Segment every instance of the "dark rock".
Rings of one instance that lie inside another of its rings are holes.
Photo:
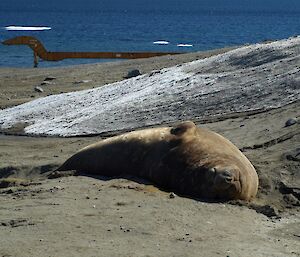
[[[287,194],[283,196],[284,201],[289,204],[296,206],[300,206],[300,201],[292,194]]]
[[[26,219],[14,219],[16,220],[2,221],[0,224],[2,226],[9,226],[13,228],[22,226],[35,225],[34,223],[30,222]]]
[[[150,77],[156,74],[160,74],[162,72],[159,70],[155,70],[151,71],[151,73],[149,74],[149,78]]]
[[[250,207],[256,211],[258,213],[264,214],[266,216],[270,218],[276,217],[278,218],[280,217],[279,214],[278,210],[274,207],[269,205],[258,205],[252,204]]]
[[[169,194],[169,198],[171,198],[172,199],[176,197],[176,194],[172,192],[172,193]]]
[[[300,162],[300,148],[296,148],[296,149],[289,151],[284,154],[284,157],[288,160],[292,161],[296,161]]]
[[[298,122],[296,118],[291,118],[287,120],[285,124],[285,127],[291,126],[297,123]]]
[[[41,93],[45,91],[41,88],[42,87],[37,86],[34,88],[35,91]]]
[[[128,78],[126,79],[132,78],[137,76],[142,75],[138,69],[134,69],[127,72],[129,73],[123,78]]]
[[[49,76],[45,78],[44,81],[51,81],[56,79],[57,78],[53,76]]]
[[[299,200],[300,200],[300,187],[295,185],[291,184],[290,183],[281,181],[279,185],[279,189],[280,193],[284,194],[284,195],[288,194],[292,194],[294,196]]]
[[[44,81],[40,84],[43,85],[52,85],[53,83],[49,81]]]

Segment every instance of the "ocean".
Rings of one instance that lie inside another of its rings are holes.
[[[0,41],[22,35],[29,35],[39,38],[48,51],[161,51],[188,52],[213,49],[229,46],[260,42],[266,40],[282,39],[300,34],[300,0],[157,0],[50,0],[0,0]],[[33,67],[33,52],[26,46],[7,46],[0,44],[0,67]],[[40,61],[39,67],[47,67],[109,61],[101,59],[70,59],[57,62]],[[28,30],[9,30],[9,26],[34,27],[45,27],[45,30],[32,31]]]

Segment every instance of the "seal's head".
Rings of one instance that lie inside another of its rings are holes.
[[[207,192],[209,198],[226,200],[231,199],[235,199],[240,198],[242,191],[242,187],[240,179],[239,172],[237,168],[228,167],[222,168],[224,167],[214,167],[206,170],[205,172],[205,176],[208,182],[207,185]]]
[[[189,183],[191,187],[187,189],[189,194],[199,195],[209,199],[219,199],[226,200],[237,199],[250,200],[256,196],[258,184],[258,178],[254,168],[248,159],[244,156],[242,152],[228,140],[216,133],[202,128],[198,128],[193,122],[185,122],[171,129],[171,134],[179,136],[181,139],[180,144],[176,151],[177,153],[177,159],[181,159],[184,164],[180,167],[187,167],[187,172],[183,172],[192,178]]]

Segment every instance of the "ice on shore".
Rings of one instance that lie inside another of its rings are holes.
[[[280,107],[300,99],[300,36],[266,44],[256,44],[242,47],[225,53],[143,75],[93,89],[69,93],[54,95],[38,99],[12,108],[0,110],[0,129],[9,128],[19,123],[26,123],[25,132],[31,134],[39,134],[69,136],[93,134],[122,130],[130,130],[142,127],[165,123],[177,122],[181,120],[200,120],[209,116],[221,115],[252,110],[263,110]]]

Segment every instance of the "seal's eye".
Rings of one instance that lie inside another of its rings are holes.
[[[212,186],[214,183],[215,178],[216,174],[216,172],[217,172],[215,168],[209,168],[205,173],[205,178],[209,185]]]

